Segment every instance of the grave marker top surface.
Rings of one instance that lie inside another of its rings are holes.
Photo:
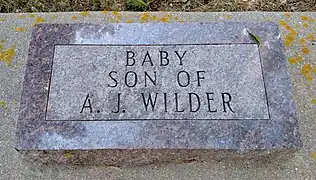
[[[268,105],[262,73],[260,56],[257,44],[227,44],[171,45],[77,45],[56,45],[54,53],[53,66],[47,109],[46,120],[168,120],[204,119],[209,120],[240,120],[244,119],[255,120],[269,119]]]
[[[245,23],[188,23],[186,24],[109,24],[105,25],[77,24],[66,25],[60,24],[48,24],[35,26],[31,41],[21,104],[17,135],[17,149],[101,149],[152,148],[225,149],[272,149],[301,146],[291,88],[278,27],[272,23],[255,24]],[[260,47],[252,40],[247,31],[257,35],[262,43]]]

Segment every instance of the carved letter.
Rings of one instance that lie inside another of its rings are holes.
[[[135,63],[135,58],[134,60],[135,53],[132,51],[127,51],[126,58],[126,66],[133,66]],[[131,62],[128,60],[132,60],[132,61],[131,65],[129,62]],[[132,56],[129,55],[132,54]]]
[[[145,98],[144,93],[140,93],[142,94],[143,101],[146,111],[148,111],[148,108],[150,102],[150,104],[153,112],[155,107],[158,94],[159,93],[156,93],[154,101],[153,101],[151,97],[151,93],[149,93],[147,101]]]
[[[86,98],[83,105],[81,110],[80,113],[82,113],[85,108],[89,108],[91,114],[93,111],[92,110],[91,101],[89,97],[89,94],[87,94]],[[86,105],[87,103],[88,101],[88,105]]]
[[[160,51],[160,66],[167,66],[169,64],[168,53],[169,52],[164,51]],[[165,60],[165,63],[163,63],[163,60]],[[164,57],[163,55],[164,53]]]
[[[149,62],[151,65],[152,67],[153,65],[153,64],[150,56],[148,50],[147,52],[142,63],[142,67],[143,66],[145,62]],[[147,59],[149,60],[146,60]]]
[[[232,96],[228,93],[220,93],[222,94],[223,108],[224,109],[223,112],[226,112],[226,108],[225,104],[227,104],[227,105],[230,110],[230,111],[234,113],[234,112],[231,108],[230,104],[228,103],[230,103],[232,98],[230,97]],[[228,101],[225,101],[225,95],[227,95],[229,99]]]
[[[174,51],[179,59],[180,61],[179,65],[183,65],[183,62],[182,61],[184,56],[187,52],[186,50],[182,55],[182,56],[179,55],[177,51]]]

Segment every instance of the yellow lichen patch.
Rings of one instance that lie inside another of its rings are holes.
[[[313,72],[315,75],[316,73],[316,67],[314,67]]]
[[[170,22],[172,15],[168,14],[164,15],[161,19],[161,22],[168,23]]]
[[[288,31],[289,31],[290,34],[297,35],[297,32],[283,20],[281,20],[280,23],[280,25]]]
[[[133,20],[127,20],[124,22],[129,23],[133,23]]]
[[[301,16],[301,18],[300,16],[301,20],[306,21],[308,21],[309,18],[306,16]]]
[[[284,41],[284,45],[287,47],[291,46],[294,42],[297,36],[297,32],[283,20],[281,20],[280,23],[280,25],[288,31],[288,34],[285,36]]]
[[[231,15],[226,15],[225,18],[227,19],[231,19]]]
[[[19,18],[23,19],[27,16],[24,15],[20,15]]]
[[[304,24],[302,25],[304,29],[306,29],[310,26],[306,23],[302,23]]]
[[[1,109],[5,109],[6,105],[6,102],[2,100],[0,102],[0,107]]]
[[[314,18],[306,16],[301,16],[301,18],[300,16],[301,20],[306,21],[313,22],[316,20]]]
[[[88,11],[83,11],[79,14],[81,14],[81,16],[86,17],[90,16],[90,12]]]
[[[170,22],[170,19],[166,18],[167,17],[163,17],[162,16],[161,21],[167,23],[165,22]]]
[[[113,17],[114,15],[116,19],[119,20],[121,19],[121,14],[117,11],[113,11],[112,13]]]
[[[289,34],[285,36],[284,43],[286,47],[287,47],[291,46],[294,42],[296,37],[296,35],[290,34]]]
[[[34,26],[37,24],[46,22],[45,21],[44,18],[40,17],[38,17],[34,20],[36,21],[31,25]]]
[[[284,20],[280,20],[280,25],[286,29],[286,30],[290,30],[291,28]]]
[[[65,158],[67,159],[71,158],[72,154],[71,152],[65,152],[64,155]]]
[[[316,160],[316,152],[310,151],[309,153],[309,157],[313,160]]]
[[[305,75],[306,80],[310,82],[314,81],[313,80],[313,78],[310,74],[306,74],[308,75]]]
[[[311,33],[309,35],[308,33],[307,40],[312,41],[316,41],[316,40],[315,36]]]
[[[54,15],[50,18],[54,19],[57,19],[57,15]]]
[[[148,12],[144,12],[142,16],[141,14],[139,21],[140,20],[141,23],[144,23],[148,21],[149,20],[149,16]]]
[[[15,55],[15,46],[12,47],[6,50],[0,50],[0,62],[3,61],[9,66],[10,66],[13,59]]]
[[[296,64],[297,62],[296,63],[296,58],[294,57],[290,57],[288,60],[290,64]]]
[[[24,32],[26,29],[23,27],[18,27],[14,30],[16,30],[16,32]]]
[[[3,38],[1,41],[0,39],[0,43],[5,43],[5,40]]]
[[[77,20],[77,16],[72,16],[71,19],[73,20]]]
[[[5,17],[0,17],[0,22],[3,22],[7,19]]]
[[[297,36],[297,32],[293,29],[291,28],[289,32],[290,35],[293,36]]]
[[[316,105],[316,99],[312,99],[311,102],[312,104]]]
[[[183,20],[176,16],[173,18],[173,19],[178,22],[182,22],[180,23],[185,22]]]
[[[176,16],[172,18],[176,21],[179,21],[179,18]]]
[[[310,51],[307,47],[303,47],[301,50],[301,52],[305,55],[309,54],[310,52]]]
[[[117,11],[113,11],[112,13],[112,17],[110,17],[109,21],[112,22],[119,23],[122,17],[120,13]]]
[[[118,11],[114,11],[113,10],[112,15],[117,16],[121,16],[121,15]]]
[[[157,16],[155,15],[151,16],[151,19],[155,21],[158,21],[159,20]]]
[[[300,46],[301,45],[305,45],[306,43],[306,42],[305,38],[300,38],[299,41]]]
[[[307,80],[307,81],[311,82],[313,79],[313,78],[310,72],[311,72],[312,68],[313,67],[309,64],[305,64],[301,69],[301,73],[304,75]]]
[[[111,18],[110,17],[109,22],[114,23],[118,23],[119,21],[115,19]]]
[[[101,14],[106,14],[107,12],[108,11],[105,10],[101,11]]]
[[[285,12],[284,15],[286,18],[290,18],[290,13],[289,12]]]
[[[298,63],[302,61],[303,61],[303,60],[302,56],[297,56],[297,58],[296,58]]]
[[[290,41],[286,40],[284,40],[284,45],[287,47],[291,46],[292,43]]]
[[[35,18],[35,15],[33,14],[28,14],[28,17],[31,18]]]
[[[36,23],[41,23],[45,22],[44,18],[41,17],[37,17],[36,19]]]
[[[302,56],[298,56],[294,57],[290,57],[288,60],[290,64],[296,64],[302,61],[303,60]]]

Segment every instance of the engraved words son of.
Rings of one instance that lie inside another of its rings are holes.
[[[165,113],[172,111],[177,113],[188,112],[197,112],[201,110],[201,105],[206,105],[206,111],[210,113],[220,112],[229,113],[234,113],[232,101],[232,95],[228,92],[223,92],[215,94],[214,92],[206,92],[202,93],[190,92],[181,95],[177,92],[173,93],[163,92],[142,92],[140,94],[143,106],[137,108],[143,108],[147,111],[156,112],[159,106]],[[137,53],[131,50],[128,50],[124,59],[125,63],[126,69],[138,66],[142,67],[155,66],[163,67],[166,66],[170,66],[170,62],[177,62],[178,67],[184,65],[186,56],[189,52],[185,51],[181,52],[177,51],[159,51],[158,56],[153,56],[149,51],[145,51],[145,53]],[[150,71],[143,71],[143,73],[137,73],[132,70],[124,70],[124,72],[119,72],[113,70],[107,73],[108,88],[116,88],[121,85],[125,88],[136,88],[140,87],[145,88],[153,86],[161,86],[161,84],[157,84],[157,79],[159,71],[154,70]],[[183,88],[193,85],[197,88],[207,81],[204,76],[207,72],[203,70],[199,70],[194,72],[189,72],[182,70],[177,72],[175,78],[176,86]],[[83,103],[81,107],[80,113],[90,113],[99,112],[99,110],[94,111],[93,100],[91,94],[87,93],[86,97],[83,98]],[[114,109],[110,110],[110,113],[123,113],[127,110],[121,109],[122,99],[122,93],[119,91],[116,95],[117,105]],[[187,106],[180,107],[180,104],[186,104]],[[221,104],[221,107],[216,107],[216,104]],[[219,101],[222,103],[214,103],[214,101]]]

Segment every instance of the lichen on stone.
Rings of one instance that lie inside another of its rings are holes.
[[[14,59],[15,53],[15,46],[10,47],[9,49],[3,50],[3,47],[0,48],[0,62],[2,61],[6,63],[9,66],[11,66],[12,60]]]

